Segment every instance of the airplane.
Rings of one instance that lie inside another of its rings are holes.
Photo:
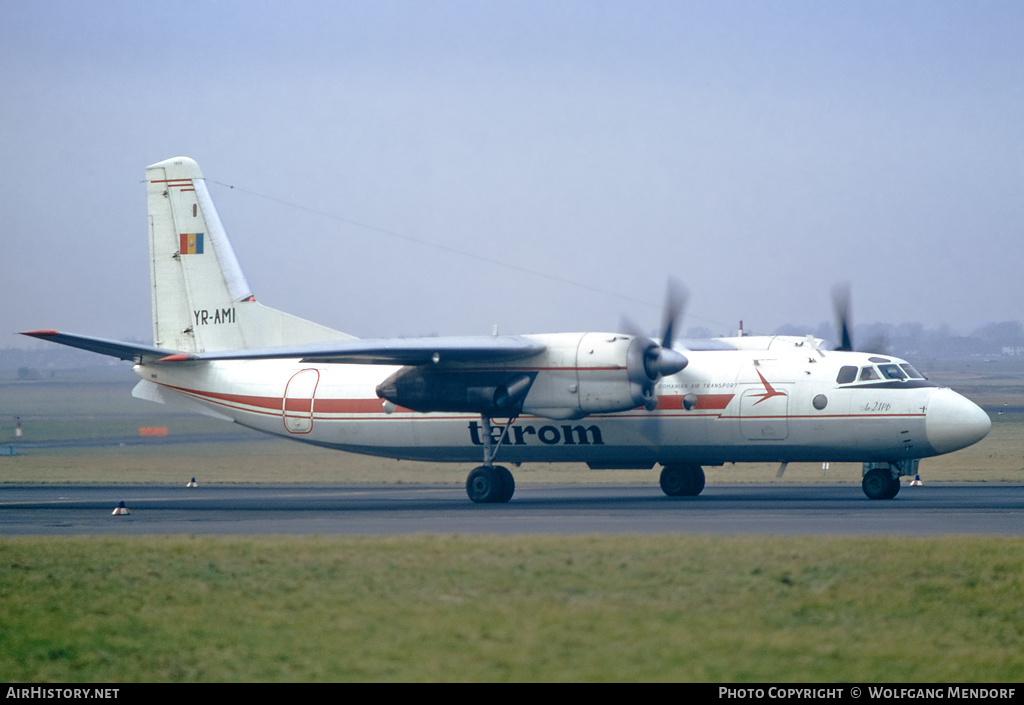
[[[862,462],[862,489],[870,499],[892,499],[900,490],[900,477],[917,474],[919,460],[963,449],[985,438],[992,424],[987,414],[970,400],[928,380],[906,361],[887,354],[853,351],[846,312],[839,318],[840,344],[831,350],[814,336],[742,336],[675,342],[674,336],[684,296],[671,287],[660,340],[633,332],[586,332],[504,336],[361,339],[257,303],[233,250],[197,162],[177,156],[146,168],[154,345],[149,346],[51,330],[29,331],[26,335],[130,361],[140,380],[131,393],[137,398],[174,405],[271,434],[324,447],[388,458],[481,464],[469,472],[465,487],[470,500],[477,503],[508,503],[515,490],[514,476],[502,463],[585,463],[592,468],[660,468],[660,487],[667,496],[694,497],[705,489],[704,467],[743,462],[778,462],[780,475],[789,462]]]

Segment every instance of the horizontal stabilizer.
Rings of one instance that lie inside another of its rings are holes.
[[[228,416],[179,392],[143,379],[138,382],[132,391],[132,396],[139,399],[178,407],[185,410],[223,420],[234,421],[232,417]]]
[[[148,363],[175,354],[176,351],[156,347],[60,332],[55,330],[38,330],[21,333],[24,335],[125,360],[132,360],[138,363]]]
[[[204,353],[173,354],[161,359],[166,362],[192,360],[242,360],[299,358],[306,362],[395,365],[417,365],[455,363],[484,363],[529,358],[546,350],[546,346],[530,338],[511,337],[450,337],[399,339],[357,339],[323,343]]]

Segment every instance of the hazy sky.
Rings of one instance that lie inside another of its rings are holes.
[[[51,328],[115,338],[151,339],[144,167],[179,154],[198,160],[249,281],[262,303],[362,336],[431,334],[516,333],[616,329],[623,315],[656,328],[667,280],[674,275],[692,291],[684,328],[700,325],[725,334],[742,318],[750,331],[769,332],[786,323],[815,325],[832,318],[828,292],[837,281],[851,281],[856,322],[946,324],[962,333],[988,321],[1024,320],[1024,3],[1015,1],[705,2],[448,1],[95,3],[0,1],[0,223],[0,347],[25,343],[14,331]]]

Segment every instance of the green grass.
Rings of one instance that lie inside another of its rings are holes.
[[[399,537],[308,537],[0,538],[0,679],[7,681],[747,681],[983,682],[1018,681],[1024,669],[1024,543],[1019,539],[965,537],[926,539],[875,538],[543,537],[417,536]]]

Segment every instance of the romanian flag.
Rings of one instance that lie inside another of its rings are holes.
[[[180,254],[203,254],[204,233],[184,233],[180,235]]]

